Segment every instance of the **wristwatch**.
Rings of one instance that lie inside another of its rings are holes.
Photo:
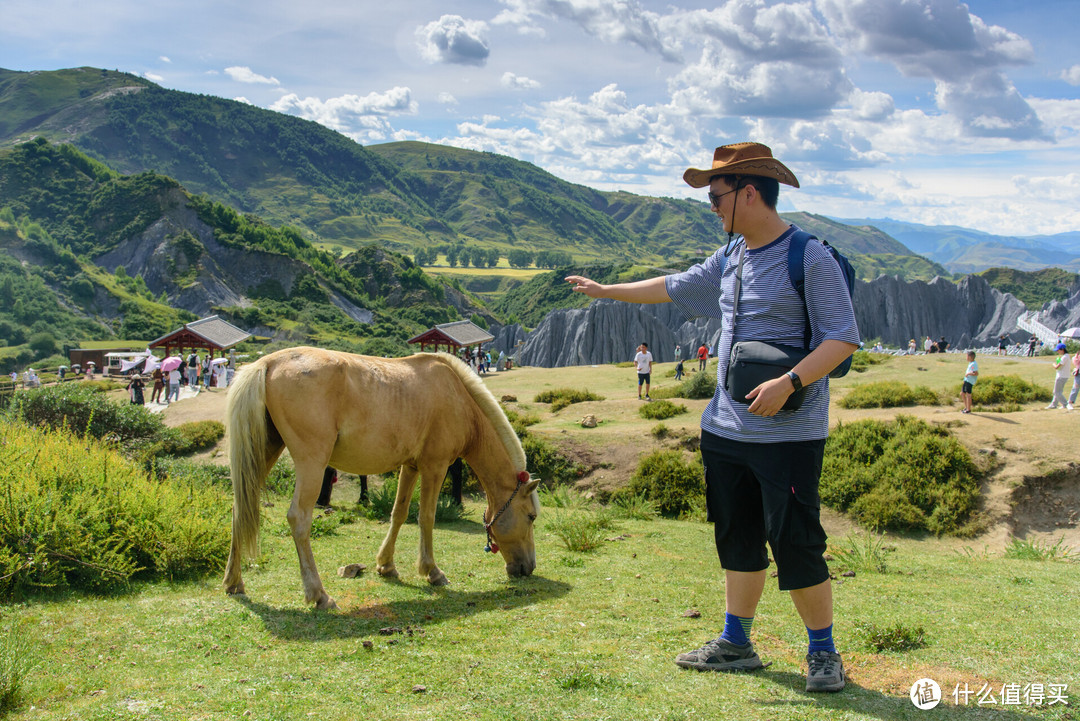
[[[797,374],[792,370],[785,373],[790,379],[792,383],[793,387],[793,392],[799,392],[803,387],[801,380]]]

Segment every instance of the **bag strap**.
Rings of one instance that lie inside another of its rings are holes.
[[[805,296],[805,271],[804,260],[806,246],[810,239],[817,240],[816,236],[811,235],[805,231],[799,230],[792,235],[789,245],[787,262],[790,281],[803,303],[805,322],[803,344],[805,350],[809,350],[812,337],[812,331],[809,313]]]

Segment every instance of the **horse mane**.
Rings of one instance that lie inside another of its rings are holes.
[[[491,392],[470,367],[454,355],[443,352],[434,354],[456,373],[474,400],[494,427],[516,469],[525,470],[527,461],[521,442],[507,418],[502,408]]]

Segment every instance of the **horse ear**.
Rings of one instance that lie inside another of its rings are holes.
[[[538,479],[533,480],[525,487],[524,492],[526,494],[530,494],[537,489],[541,482],[541,479],[537,478]]]

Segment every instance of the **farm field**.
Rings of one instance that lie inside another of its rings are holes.
[[[1012,535],[1029,538],[1039,547],[1080,548],[1074,516],[1080,505],[1074,441],[1080,416],[1029,403],[1017,412],[959,414],[959,404],[898,409],[844,410],[835,403],[859,384],[889,379],[957,393],[966,361],[951,355],[896,358],[834,383],[832,422],[893,417],[900,412],[947,425],[974,454],[993,455],[999,462],[984,484],[989,531],[972,539],[891,533],[876,541],[840,514],[825,513],[831,554],[842,559],[850,548],[875,549],[876,568],[834,560],[837,641],[849,672],[849,688],[835,696],[803,693],[806,634],[789,600],[770,579],[751,634],[768,669],[745,675],[699,673],[676,668],[673,657],[717,635],[724,622],[723,579],[712,545],[712,526],[689,521],[616,519],[597,551],[571,552],[551,530],[554,520],[597,517],[596,507],[544,508],[537,524],[537,571],[527,579],[507,580],[500,559],[483,553],[482,502],[471,500],[465,520],[435,525],[435,554],[451,585],[432,589],[412,571],[419,536],[415,523],[404,526],[397,547],[401,580],[385,580],[374,573],[374,557],[387,525],[360,517],[311,542],[323,580],[341,610],[319,613],[304,605],[296,556],[285,519],[288,499],[275,497],[265,511],[261,556],[245,569],[246,596],[227,597],[217,575],[194,581],[134,584],[126,594],[102,597],[68,593],[0,606],[0,619],[27,629],[35,666],[25,680],[24,701],[11,719],[581,719],[916,719],[921,718],[1076,719],[1080,693],[1080,563],[1072,559],[1024,560],[1005,556]],[[518,368],[486,379],[495,396],[516,396],[507,406],[540,419],[528,430],[558,445],[589,468],[578,483],[582,491],[610,489],[626,481],[641,455],[694,434],[703,401],[685,401],[689,412],[664,421],[672,435],[658,441],[638,411],[633,367],[598,366],[556,369]],[[1011,374],[1049,386],[1053,371],[1046,359],[979,358],[981,377]],[[164,410],[166,424],[222,417],[225,393],[212,390]],[[923,643],[908,651],[878,651],[866,639],[870,627],[922,631]],[[606,400],[574,404],[554,414],[535,393],[561,387],[588,389]],[[931,712],[917,710],[907,696],[914,682],[934,678],[946,698]],[[334,488],[336,515],[347,518],[359,491],[348,479]],[[338,577],[336,569],[348,563],[365,563],[369,570],[355,580]],[[665,363],[654,370],[654,394],[672,383]],[[1056,692],[1037,703],[1024,701],[1023,688]],[[595,414],[599,427],[584,430],[578,420]],[[222,461],[224,444],[205,458]],[[996,703],[978,697],[990,688]]]

